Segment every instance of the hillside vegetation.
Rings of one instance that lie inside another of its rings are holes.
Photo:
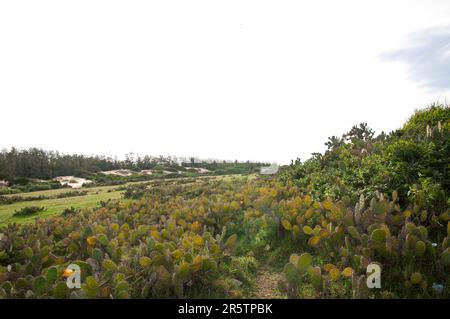
[[[95,209],[83,209],[67,215],[50,217],[23,225],[11,224],[0,228],[0,296],[9,298],[175,298],[256,297],[309,298],[450,298],[450,260],[449,159],[450,109],[446,106],[435,105],[415,113],[402,128],[390,133],[377,135],[365,124],[357,125],[341,137],[331,137],[327,143],[328,149],[324,154],[316,154],[304,163],[298,160],[281,170],[277,176],[248,176],[214,180],[196,180],[189,183],[176,182],[155,184],[147,188],[135,186],[125,189],[124,195],[129,200],[109,202]],[[65,283],[66,267],[73,263],[78,264],[82,271],[82,289],[68,289]],[[366,284],[367,266],[375,264],[381,267],[381,288],[368,289]],[[255,294],[255,289],[263,289],[264,294]]]
[[[202,176],[215,176],[235,174],[249,174],[258,172],[261,166],[267,166],[268,163],[228,161],[205,161],[192,158],[184,162],[175,157],[165,156],[154,157],[134,155],[133,153],[127,154],[125,160],[118,160],[114,158],[102,156],[90,156],[74,154],[60,154],[59,152],[47,151],[38,148],[22,149],[11,148],[10,150],[3,149],[0,153],[0,194],[10,194],[56,189],[67,187],[55,179],[63,177],[69,181],[75,182],[79,178],[87,179],[87,183],[82,187],[91,187],[113,185],[121,185],[131,182],[140,182],[166,178],[186,178]]]

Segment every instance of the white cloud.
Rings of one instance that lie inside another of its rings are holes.
[[[0,146],[36,146],[70,152],[123,154],[129,151],[152,154],[195,155],[201,157],[266,160],[287,163],[298,156],[305,158],[312,152],[322,150],[328,136],[341,134],[358,122],[366,121],[377,131],[395,129],[417,108],[450,95],[445,91],[430,93],[409,77],[408,68],[400,63],[385,63],[378,58],[383,52],[402,48],[407,35],[418,30],[450,23],[450,6],[448,1],[376,1],[370,3],[359,1],[165,1],[13,1],[0,3]]]
[[[450,65],[450,25],[447,25],[424,30],[411,34],[411,46],[401,49],[387,52],[381,56],[386,60],[401,61],[408,65],[413,79],[418,83],[422,84],[424,87],[437,92],[450,89],[450,73],[448,72]]]

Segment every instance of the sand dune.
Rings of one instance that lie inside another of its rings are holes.
[[[107,175],[126,176],[130,176],[134,174],[134,172],[128,169],[118,169],[120,170],[103,171],[100,173]]]
[[[188,167],[185,169],[189,170],[193,170],[199,173],[206,173],[211,172],[207,169],[198,167],[199,168],[195,167]]]
[[[93,182],[91,181],[86,179],[73,176],[60,176],[53,179],[61,183],[61,185],[66,185],[72,188],[81,188],[84,184],[88,184]]]

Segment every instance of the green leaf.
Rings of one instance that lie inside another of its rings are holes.
[[[237,236],[238,235],[234,234],[230,236],[227,240],[225,244],[225,247],[230,250],[234,250],[237,240]]]
[[[124,280],[123,280],[119,282],[118,282],[115,288],[116,292],[117,293],[121,291],[128,291],[130,287],[128,282]]]
[[[372,232],[371,236],[371,240],[376,243],[380,244],[386,241],[386,234],[385,230],[381,229],[376,229]]]
[[[37,295],[41,295],[45,293],[47,289],[47,283],[46,279],[42,276],[40,276],[36,278],[35,279],[32,286],[32,291]]]
[[[418,241],[415,246],[416,253],[419,255],[423,255],[425,253],[426,249],[426,244],[422,241]]]
[[[306,225],[303,227],[303,232],[308,235],[309,235],[313,234],[313,230],[310,226]]]
[[[299,256],[296,254],[291,254],[289,259],[290,263],[293,263],[291,264],[297,265],[298,263]]]
[[[287,220],[283,219],[282,221],[282,225],[285,230],[289,231],[293,228],[292,227],[291,223]]]
[[[359,240],[361,239],[361,237],[357,229],[353,226],[349,226],[348,228],[348,232],[352,238]]]
[[[33,252],[32,248],[28,247],[25,247],[24,249],[24,253],[27,258],[31,259],[33,256]]]
[[[101,263],[103,259],[103,255],[102,251],[98,248],[94,248],[92,252],[92,256],[97,262]]]
[[[105,268],[107,270],[114,270],[118,267],[117,266],[113,261],[109,259],[104,259],[106,260],[103,260],[102,264],[103,268]]]
[[[22,277],[23,278],[18,278],[15,283],[15,289],[18,290],[26,290],[28,286],[28,283],[26,279]]]
[[[292,284],[298,284],[298,283],[300,279],[298,269],[293,264],[289,263],[287,263],[284,268],[284,274],[285,276],[287,281]]]
[[[11,283],[12,282],[7,281],[3,283],[1,287],[6,293],[8,295],[10,295],[13,287]]]
[[[46,279],[48,283],[52,284],[56,281],[57,275],[57,268],[53,266],[53,267],[48,268],[46,276]]]
[[[130,297],[129,293],[127,293],[129,292],[125,290],[121,290],[116,293],[116,297],[119,299],[129,299]]]
[[[188,263],[184,262],[178,268],[175,273],[175,279],[179,281],[183,281],[187,279],[189,277],[191,269],[190,270],[190,266]]]
[[[97,281],[93,276],[90,276],[86,278],[86,284],[89,288],[94,289],[98,289],[99,287],[99,285]]]
[[[321,271],[320,267],[316,266],[317,267],[310,267],[308,270],[309,274],[311,278],[311,282],[315,289],[319,290],[322,289],[322,278]]]
[[[152,260],[148,257],[147,256],[143,256],[139,259],[139,263],[141,267],[146,267],[150,265],[151,265]]]
[[[109,241],[106,235],[105,234],[102,234],[98,235],[98,241],[102,244],[100,245],[107,246],[109,243]]]
[[[312,260],[312,256],[308,253],[304,253],[299,257],[297,266],[301,271],[305,271],[310,267]]]
[[[57,299],[61,299],[65,298],[67,290],[68,290],[66,283],[62,282],[58,282],[60,283],[57,283],[53,291],[53,297]]]

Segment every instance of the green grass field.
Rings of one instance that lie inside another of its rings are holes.
[[[7,205],[0,205],[0,225],[17,222],[18,223],[22,223],[31,221],[38,217],[44,217],[52,215],[56,215],[62,213],[65,208],[73,207],[78,209],[83,208],[92,208],[98,206],[101,201],[105,201],[109,199],[114,200],[120,198],[122,191],[117,191],[117,186],[106,186],[102,187],[88,188],[82,190],[87,190],[88,194],[80,196],[32,201],[19,202]],[[12,216],[16,211],[28,206],[35,206],[44,207],[47,209],[38,216],[20,217],[14,217]],[[66,189],[60,189],[56,190],[52,190],[27,193],[21,193],[20,195],[24,197],[35,196],[52,196],[69,191]]]

